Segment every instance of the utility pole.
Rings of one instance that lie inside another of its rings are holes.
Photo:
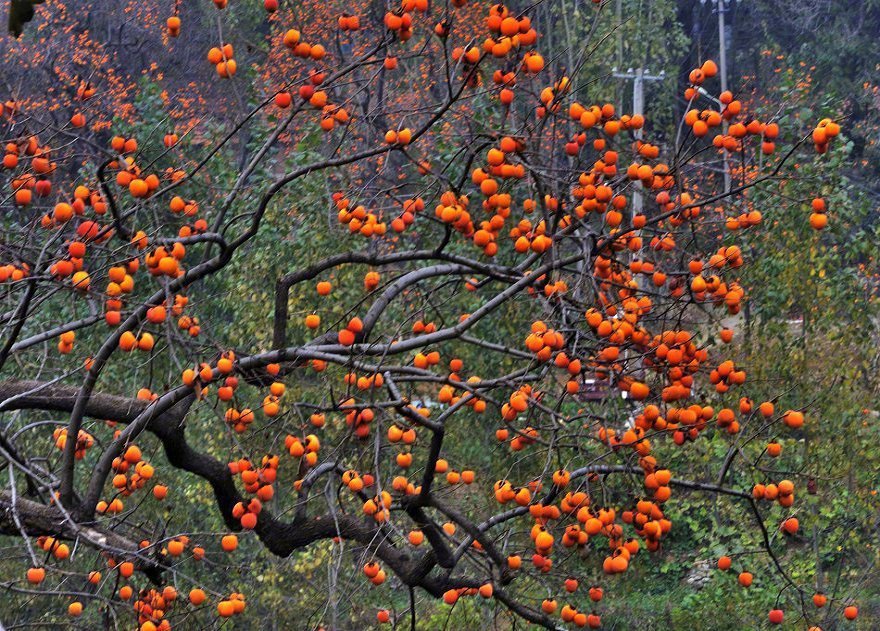
[[[623,66],[624,48],[622,12],[622,6],[623,0],[616,0],[615,7],[615,26],[617,30],[616,55],[615,68],[619,68]],[[624,89],[622,85],[617,91],[617,103],[622,103],[624,96]]]
[[[719,66],[721,89],[723,91],[727,90],[727,66],[725,22],[726,4],[725,0],[717,0],[717,7],[719,34]]]
[[[633,106],[632,115],[644,116],[644,81],[662,81],[665,77],[665,71],[661,71],[658,75],[652,75],[649,70],[641,67],[634,70],[630,68],[625,72],[620,72],[617,67],[611,69],[614,78],[633,81]],[[643,186],[641,181],[635,181],[634,189],[631,220],[637,215],[642,213],[644,205],[643,194]],[[644,137],[642,128],[634,130],[634,137],[638,141]],[[639,290],[643,290],[643,282],[640,275],[636,275],[636,286]],[[641,253],[630,252],[630,260],[634,259]],[[644,375],[644,368],[640,368],[639,374]],[[630,354],[627,349],[625,355]]]
[[[722,92],[728,90],[727,77],[727,51],[725,25],[726,0],[717,0],[717,8],[719,32],[719,65],[720,81]],[[728,160],[728,152],[724,149],[723,157],[724,193],[728,193],[731,188],[731,181]],[[724,127],[724,134],[728,130],[726,121]]]
[[[637,115],[644,116],[644,81],[662,81],[665,77],[665,71],[661,71],[659,75],[652,75],[649,70],[640,67],[634,70],[631,68],[624,72],[619,72],[616,67],[613,70],[613,76],[618,79],[633,80],[633,107],[632,114]],[[633,202],[633,215],[640,214],[643,208],[642,188],[641,182],[637,182]],[[637,141],[643,139],[643,129],[638,129],[633,132]]]

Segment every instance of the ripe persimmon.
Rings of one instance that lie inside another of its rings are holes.
[[[221,546],[223,550],[227,552],[231,552],[235,550],[238,546],[238,536],[231,534],[222,537],[221,542]]]
[[[41,583],[44,579],[46,575],[45,569],[41,567],[37,567],[28,569],[27,574],[27,578],[28,582],[35,585]]]

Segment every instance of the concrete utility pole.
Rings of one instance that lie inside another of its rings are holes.
[[[727,66],[725,20],[726,6],[725,8],[726,0],[717,0],[717,8],[719,32],[719,70],[721,87],[722,91],[727,90]]]
[[[701,5],[709,4],[717,14],[719,38],[719,50],[718,54],[719,76],[722,93],[728,89],[727,46],[726,21],[725,15],[728,10],[728,6],[731,0],[700,0]],[[731,190],[731,179],[729,171],[729,165],[727,152],[725,150],[722,155],[723,164],[724,188],[724,192],[727,193]],[[722,127],[722,132],[726,135],[728,126],[725,120]]]
[[[726,0],[717,0],[717,8],[719,31],[719,71],[721,88],[722,92],[728,90],[727,77],[727,50],[725,24]],[[731,188],[731,181],[729,169],[727,150],[723,150],[723,159],[724,191],[727,194]],[[725,121],[724,128],[726,134],[727,125]]]
[[[617,31],[616,53],[615,68],[623,67],[624,49],[622,10],[622,4],[623,0],[616,0],[615,13],[615,23]],[[624,89],[622,85],[617,91],[617,102],[622,104],[624,96]]]
[[[616,67],[613,70],[613,76],[618,79],[633,80],[633,107],[632,114],[644,116],[644,81],[662,81],[665,77],[665,71],[661,71],[659,75],[652,75],[649,70],[640,67],[634,70],[631,68],[624,72],[619,72]],[[636,182],[636,190],[633,200],[633,214],[640,214],[643,208],[643,203],[641,182]],[[634,133],[635,138],[640,141],[643,137],[643,129],[637,129]]]

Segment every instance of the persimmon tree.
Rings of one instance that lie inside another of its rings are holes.
[[[171,117],[155,125],[106,121],[101,79],[95,76],[49,108],[27,94],[10,95],[2,107],[4,240],[0,454],[6,478],[0,497],[0,526],[30,568],[3,583],[10,592],[64,601],[68,614],[148,631],[239,617],[260,594],[249,579],[230,594],[195,576],[199,564],[232,565],[243,540],[282,558],[324,542],[351,585],[404,588],[410,609],[379,608],[375,622],[417,626],[419,600],[433,597],[454,608],[481,601],[489,611],[549,629],[602,626],[603,598],[676,533],[676,497],[730,504],[759,547],[717,559],[719,571],[735,571],[741,590],[757,580],[776,597],[768,622],[838,623],[859,613],[845,586],[825,596],[786,569],[787,541],[797,541],[803,479],[765,466],[782,448],[767,432],[803,437],[814,423],[809,400],[791,400],[786,390],[752,401],[748,370],[736,356],[737,318],[748,297],[737,276],[747,260],[739,240],[766,227],[776,209],[751,203],[748,196],[794,178],[793,163],[820,160],[839,143],[840,124],[829,117],[786,127],[718,88],[714,61],[691,70],[682,97],[688,106],[673,138],[653,145],[645,118],[589,99],[589,82],[571,80],[602,43],[588,38],[562,59],[546,55],[530,10],[458,0],[445,4],[408,0],[389,9],[369,2],[359,14],[315,6],[310,20],[266,0],[266,48],[262,61],[236,39],[225,0],[217,0],[190,22],[175,10],[157,35],[170,46],[193,31],[206,41],[203,81],[241,104],[236,120],[206,144],[208,122]],[[183,493],[172,481],[214,494],[210,505],[225,527],[212,533],[185,529],[186,503],[157,527],[154,506]],[[319,223],[330,218],[300,258],[254,264],[256,253],[281,251],[266,223]],[[835,211],[817,191],[804,199],[803,224],[821,232]],[[222,314],[246,312],[262,325],[263,336],[240,336]],[[687,464],[708,440],[725,448],[708,469]],[[239,295],[222,290],[233,275],[256,279],[262,294]],[[208,177],[234,147],[243,148],[225,181]],[[318,182],[324,205],[304,208],[300,195]],[[474,465],[475,444],[492,450],[491,472]],[[733,177],[727,189],[719,168],[729,162]],[[594,2],[593,21],[606,9]]]

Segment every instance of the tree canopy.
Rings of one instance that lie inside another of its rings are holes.
[[[878,628],[878,467],[877,168],[876,3],[864,1],[860,16],[839,2],[782,12],[778,2],[608,1],[495,4],[472,0],[341,3],[305,1],[98,2],[9,3],[10,35],[0,39],[0,133],[2,137],[0,275],[0,622],[5,628],[238,629],[799,628],[814,630]],[[718,56],[719,7],[731,45]]]

